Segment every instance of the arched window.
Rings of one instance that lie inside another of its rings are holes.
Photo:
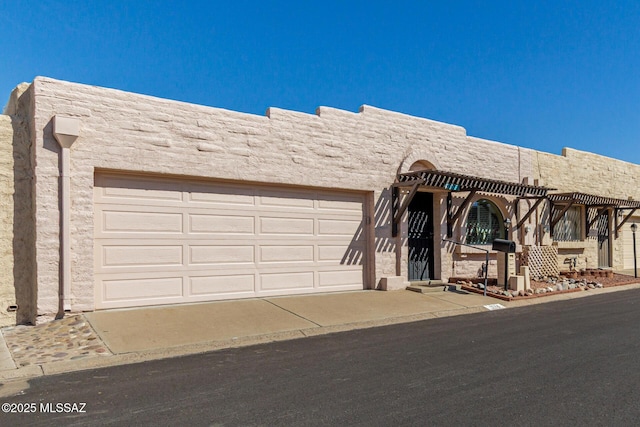
[[[505,229],[501,212],[494,203],[486,199],[480,199],[473,203],[467,218],[466,227],[466,243],[480,245],[491,244],[495,238],[505,238]]]

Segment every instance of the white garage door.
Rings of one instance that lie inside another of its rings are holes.
[[[100,174],[96,178],[94,195],[96,308],[110,308],[263,296],[324,292],[363,289],[364,232],[362,226],[364,196],[360,194],[259,186],[224,184],[119,175]]]
[[[633,234],[631,230],[631,224],[635,223],[640,225],[640,217],[632,217],[629,221],[625,223],[622,227],[623,250],[624,266],[625,269],[634,269],[633,248]],[[640,237],[640,232],[637,231],[636,234],[636,249],[639,257],[638,262],[640,262],[640,240],[638,240]]]

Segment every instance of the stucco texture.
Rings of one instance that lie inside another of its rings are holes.
[[[415,165],[429,165],[439,170],[516,183],[538,183],[563,191],[575,191],[624,198],[640,198],[640,189],[633,185],[640,177],[640,166],[567,149],[559,156],[469,136],[464,128],[362,105],[357,113],[320,106],[313,115],[269,107],[264,117],[84,85],[37,77],[16,104],[13,128],[15,187],[22,207],[15,207],[14,223],[3,222],[23,244],[14,246],[16,292],[29,315],[55,313],[59,307],[60,259],[60,149],[52,134],[52,118],[57,115],[79,119],[81,134],[70,150],[71,187],[71,310],[75,311],[94,310],[94,224],[93,189],[95,172],[110,171],[180,177],[209,181],[280,184],[311,188],[357,191],[365,196],[364,222],[369,242],[365,258],[368,272],[367,286],[376,288],[383,277],[407,275],[407,233],[405,220],[397,237],[391,235],[391,187],[399,172],[407,172]],[[436,275],[445,280],[454,275],[476,275],[485,255],[435,242]],[[550,241],[540,233],[547,212],[541,207],[527,222],[530,232],[514,231],[509,237],[523,245]],[[446,236],[446,191],[435,192],[436,236]],[[489,198],[509,217],[515,219],[514,197],[476,196]],[[454,226],[454,239],[463,240],[468,207]],[[460,207],[465,195],[453,197],[453,209]],[[531,201],[522,201],[518,211],[526,212]],[[592,254],[591,242],[581,253]],[[496,268],[494,259],[489,266],[490,275]]]
[[[557,192],[565,192],[569,193],[578,192],[593,195],[628,200],[626,199],[640,200],[640,165],[569,148],[564,148],[561,155],[556,155],[540,152],[536,152],[533,159],[536,178],[546,186],[557,189]],[[577,257],[577,268],[598,268],[598,247],[597,234],[594,226],[589,230],[583,230],[586,240],[573,244],[558,243],[559,257],[560,268],[567,271],[570,267],[566,263],[568,258]],[[612,267],[619,268],[624,267],[624,259],[630,255],[623,252],[629,249],[624,246],[622,238],[615,238],[615,210],[610,210],[610,234],[614,237],[610,241],[610,258]]]
[[[270,108],[265,117],[246,114],[39,77],[32,83],[36,106],[34,118],[35,164],[35,214],[39,313],[54,312],[58,305],[59,261],[59,217],[58,202],[59,148],[51,133],[51,118],[56,115],[78,118],[80,122],[80,136],[71,149],[72,310],[92,310],[94,306],[93,275],[93,215],[92,196],[95,170],[113,170],[249,182],[258,182],[361,191],[373,199],[366,213],[374,239],[369,256],[372,275],[369,285],[374,288],[382,277],[398,275],[406,261],[406,251],[396,252],[396,247],[406,245],[406,238],[391,236],[390,203],[390,187],[398,172],[406,171],[416,161],[425,160],[443,170],[521,183],[524,177],[533,178],[530,150],[466,136],[465,128],[365,106],[355,113],[319,106],[315,115]],[[439,262],[443,277],[451,273],[451,261],[444,256]]]
[[[13,282],[13,220],[14,206],[13,202],[14,188],[13,161],[13,151],[12,147],[13,137],[13,130],[10,116],[0,115],[0,198],[1,202],[0,207],[0,326],[7,326],[15,323],[15,312],[6,311],[8,307],[15,305],[15,292]]]

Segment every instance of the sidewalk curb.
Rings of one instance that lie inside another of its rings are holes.
[[[5,385],[1,383],[22,380],[27,380],[44,376],[144,362],[198,354],[225,349],[238,348],[267,343],[312,337],[342,332],[449,317],[490,311],[485,306],[473,306],[438,312],[424,313],[342,324],[323,326],[221,340],[196,343],[171,347],[126,353],[100,355],[72,361],[59,361],[27,366],[0,371],[0,395]],[[509,302],[504,308],[514,308],[579,298],[605,293],[635,289],[640,288],[640,283],[574,293],[553,295],[543,298]]]
[[[0,381],[10,380],[27,379],[36,378],[44,375],[44,373],[41,365],[31,365],[10,370],[0,371]]]
[[[376,320],[336,325],[324,326],[237,338],[228,340],[205,342],[137,352],[104,355],[71,361],[60,361],[22,367],[11,370],[0,371],[0,382],[38,378],[38,377],[129,364],[198,354],[207,352],[233,348],[238,348],[273,342],[293,340],[350,331],[426,320],[480,312],[486,310],[476,307],[458,309],[440,313],[426,313],[414,315],[393,317]]]

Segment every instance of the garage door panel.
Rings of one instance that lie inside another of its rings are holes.
[[[361,214],[362,210],[362,204],[358,197],[351,196],[346,197],[331,199],[326,200],[322,199],[318,201],[318,206],[319,210],[342,211],[357,216]]]
[[[164,202],[169,201],[178,202],[182,202],[182,194],[179,192],[167,190],[141,189],[125,188],[105,188],[102,192],[102,200],[127,204],[133,202],[139,203],[140,200],[144,200],[148,203],[157,202],[157,201]],[[159,205],[163,205],[166,203],[162,203]]]
[[[314,232],[314,220],[306,218],[286,217],[263,217],[259,219],[260,226],[259,233],[266,235],[270,234],[295,235],[313,236]]]
[[[314,289],[314,272],[288,272],[286,273],[263,273],[260,277],[260,289],[264,291],[277,290],[281,290],[285,289],[289,290],[296,289]]]
[[[106,210],[102,212],[102,233],[124,232],[131,233],[182,233],[183,225],[182,214],[178,213],[138,212],[131,212]]]
[[[182,202],[183,198],[183,193],[179,191],[179,186],[172,182],[154,179],[138,179],[133,182],[130,177],[105,176],[96,177],[97,199],[106,201],[112,203],[132,203],[139,204],[142,199],[147,203],[161,202],[160,205],[164,205],[168,202]]]
[[[348,250],[345,254],[342,260],[341,264],[345,266],[360,266],[364,265],[364,252],[359,250],[353,250],[355,251]]]
[[[357,234],[361,226],[361,220],[339,220],[319,219],[318,222],[319,226],[318,233],[321,236],[347,236],[352,237]]]
[[[362,283],[362,271],[344,270],[339,270],[337,271],[320,271],[318,274],[319,281],[318,282],[319,287],[333,287],[356,286]]]
[[[254,253],[256,248],[252,245],[250,246],[234,245],[191,245],[190,250],[189,265],[201,265],[205,264],[209,265],[234,264],[241,263],[253,265],[255,261]]]
[[[215,296],[221,294],[254,294],[256,287],[254,274],[226,274],[224,275],[200,276],[190,278],[190,294],[196,296]]]
[[[261,245],[259,262],[261,263],[304,262],[314,262],[314,245]]]
[[[318,245],[318,260],[322,262],[331,262],[335,264],[341,264],[351,249],[347,246],[341,245]]]
[[[209,215],[198,214],[194,215],[189,215],[189,233],[210,234],[255,234],[255,216],[231,215]]]
[[[300,208],[308,210],[314,208],[314,199],[307,193],[299,191],[289,192],[284,196],[282,192],[272,191],[261,191],[259,198],[259,203],[262,208]]]
[[[95,192],[95,252],[96,308],[108,308],[248,297],[363,289],[364,240],[362,230],[363,196],[336,192],[284,188],[160,179],[160,184],[149,178],[139,179],[131,176],[108,180],[97,176]],[[99,188],[99,184],[114,184],[115,188]]]
[[[622,228],[623,256],[623,269],[634,269],[633,237],[633,233],[631,229],[631,224],[636,223],[636,224],[640,223],[640,217],[631,217],[625,224]],[[635,252],[640,252],[640,240],[636,242],[637,247]],[[639,240],[640,237],[636,236]],[[640,256],[640,254],[636,255]]]
[[[253,206],[256,204],[255,191],[251,188],[236,186],[219,186],[215,187],[202,185],[196,185],[190,188],[187,198],[192,203],[210,207],[215,207],[221,209],[229,208],[236,209],[240,206]]]
[[[154,299],[172,297],[182,297],[183,293],[183,278],[181,277],[168,277],[152,278],[136,279],[106,280],[102,281],[103,296],[105,303],[123,302],[142,299]]]
[[[182,265],[183,259],[183,245],[172,246],[158,245],[139,245],[135,246],[111,245],[106,245],[102,247],[103,266],[106,268],[129,267],[166,266],[178,266]]]

